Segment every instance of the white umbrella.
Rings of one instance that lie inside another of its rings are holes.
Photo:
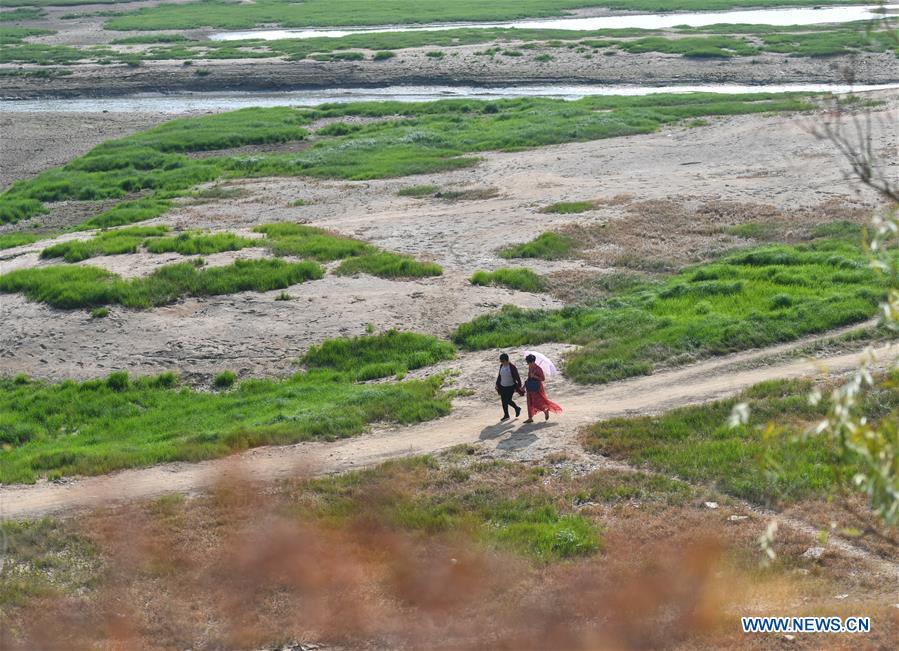
[[[535,362],[543,371],[547,378],[554,376],[558,372],[556,367],[551,360],[541,353],[534,351],[525,351],[524,356],[532,355],[536,358]]]

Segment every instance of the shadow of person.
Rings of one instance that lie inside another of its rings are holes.
[[[504,440],[497,444],[497,449],[508,451],[514,451],[524,449],[538,440],[537,431],[557,426],[559,424],[555,422],[542,421],[533,423],[523,423],[509,438]]]
[[[509,431],[513,429],[514,421],[510,420],[485,427],[481,432],[479,436],[479,440],[488,440],[497,438]]]
[[[517,430],[508,438],[498,443],[496,447],[499,450],[510,451],[510,452],[524,449],[536,442],[538,438],[535,432],[530,428],[526,430],[523,426]]]
[[[532,432],[557,426],[559,423],[556,421],[539,421],[532,423],[522,423],[517,432]]]

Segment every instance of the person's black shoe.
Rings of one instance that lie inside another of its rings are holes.
[[[503,416],[500,420],[501,422],[504,421],[508,420],[510,418],[507,414],[506,416]]]
[[[522,410],[520,409],[522,408],[517,408],[516,411],[515,416],[517,419],[520,415]]]

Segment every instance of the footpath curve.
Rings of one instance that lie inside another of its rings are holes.
[[[324,475],[377,464],[391,458],[436,452],[456,445],[479,442],[496,422],[496,406],[480,404],[455,408],[451,416],[413,426],[382,429],[336,442],[308,442],[286,446],[259,448],[225,458],[196,463],[170,463],[143,469],[126,470],[102,476],[0,487],[0,519],[31,517],[165,495],[200,491],[231,476],[253,481],[266,481],[297,475]],[[814,360],[790,360],[756,368],[747,368],[747,362],[760,361],[785,347],[778,347],[709,360],[692,365],[572,393],[554,395],[566,410],[559,418],[569,430],[604,419],[641,414],[656,413],[676,407],[701,403],[730,396],[761,381],[814,376],[823,365],[832,374],[846,373],[858,363],[861,353],[845,353]],[[875,352],[883,364],[899,359],[899,346],[880,346]],[[505,429],[513,436],[531,429],[539,435],[540,423],[525,425],[517,421]]]

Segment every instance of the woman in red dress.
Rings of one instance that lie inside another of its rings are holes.
[[[544,387],[545,375],[543,371],[536,363],[536,359],[533,355],[529,355],[524,359],[528,364],[528,378],[525,384],[527,391],[527,396],[528,420],[523,422],[532,424],[534,415],[540,411],[544,412],[545,420],[549,420],[549,412],[561,413],[562,409],[559,405],[549,400],[546,394]]]

